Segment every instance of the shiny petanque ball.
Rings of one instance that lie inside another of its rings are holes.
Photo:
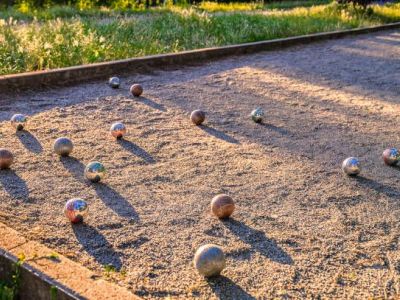
[[[7,169],[10,167],[14,160],[14,157],[11,151],[8,150],[3,148],[0,148],[0,169]]]
[[[143,93],[143,89],[141,85],[139,84],[133,84],[130,89],[130,93],[131,92],[133,96],[138,97]]]
[[[110,132],[112,136],[118,139],[121,139],[126,133],[126,128],[124,124],[119,122],[112,124],[111,129],[110,127]]]
[[[204,122],[205,118],[205,112],[204,112],[200,110],[194,110],[191,114],[191,116],[190,117],[192,122],[196,125],[200,125]]]
[[[395,148],[385,149],[382,155],[383,160],[386,165],[393,165],[397,164],[400,158],[400,156],[399,151]]]
[[[109,85],[110,87],[115,89],[118,88],[119,88],[120,84],[120,79],[117,77],[111,77],[109,80]]]
[[[73,149],[73,144],[71,140],[69,138],[65,137],[60,137],[55,140],[53,148],[54,148],[54,152],[59,155],[65,157],[65,156],[69,156]]]
[[[262,108],[259,107],[255,109],[251,112],[251,117],[254,122],[257,123],[261,123],[263,120],[264,114],[264,110],[263,112]]]
[[[211,244],[207,244],[198,248],[195,254],[194,259],[194,265],[197,270],[202,276],[209,277],[215,276],[219,275],[226,266],[226,262],[225,255],[221,247]]]
[[[78,223],[82,222],[85,216],[87,215],[88,211],[88,206],[86,201],[85,201],[81,199],[78,198],[74,199],[68,200],[65,206],[64,211],[65,216],[73,223]]]
[[[342,169],[344,173],[350,176],[355,176],[359,174],[361,170],[361,168],[360,163],[358,159],[354,157],[350,157],[346,159],[345,159],[342,164]]]
[[[211,204],[211,210],[213,214],[222,219],[224,218],[228,218],[232,214],[235,209],[235,205],[233,199],[229,196],[225,194],[219,194],[212,199]]]
[[[103,179],[105,176],[106,171],[104,165],[101,163],[97,161],[93,161],[95,162],[90,162],[86,167],[84,173],[85,173],[85,177],[92,182],[96,183]]]
[[[14,114],[11,119],[11,123],[16,129],[17,130],[21,130],[25,127],[27,120],[27,118],[22,114]]]

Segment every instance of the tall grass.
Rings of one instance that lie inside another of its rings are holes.
[[[157,9],[149,11],[137,11],[121,12],[106,10],[84,10],[82,15],[70,13],[68,8],[63,8],[62,13],[54,9],[31,14],[10,15],[5,19],[0,19],[0,74],[6,74],[62,67],[145,55],[180,51],[184,50],[271,39],[341,29],[355,28],[400,20],[400,3],[382,6],[373,6],[372,10],[365,14],[351,8],[344,10],[334,4],[316,6],[308,8],[298,8],[287,10],[265,10],[254,7],[247,11],[237,11],[210,13],[198,8],[181,8],[177,7]]]

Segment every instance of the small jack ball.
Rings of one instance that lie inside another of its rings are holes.
[[[27,118],[22,114],[14,114],[11,119],[11,122],[12,126],[16,128],[16,130],[20,131],[21,130],[24,128],[27,121]]]
[[[257,123],[261,123],[263,120],[264,116],[264,112],[262,108],[259,107],[255,109],[251,112],[251,117],[254,122]]]
[[[233,213],[235,209],[235,205],[233,199],[229,196],[225,194],[219,194],[212,199],[211,204],[211,210],[214,215],[221,219],[230,217],[232,213]]]
[[[196,125],[200,125],[204,122],[205,118],[205,112],[204,112],[200,110],[194,110],[191,114],[191,116],[190,117],[192,122]]]
[[[139,84],[133,84],[130,89],[130,93],[131,92],[133,96],[138,97],[143,93],[143,89],[141,85]]]
[[[110,87],[115,89],[119,88],[120,84],[120,79],[117,77],[111,77],[109,80],[109,85]]]
[[[53,148],[54,148],[54,152],[59,155],[65,157],[65,156],[69,156],[73,149],[73,144],[71,140],[69,138],[65,137],[60,137],[55,140]]]
[[[3,148],[0,148],[0,169],[7,169],[10,167],[14,160],[14,157],[11,151],[8,150]]]
[[[209,277],[215,276],[219,275],[226,266],[226,262],[225,255],[221,247],[211,244],[207,244],[198,248],[195,254],[194,259],[194,265],[197,270],[202,276]]]
[[[350,157],[346,159],[345,159],[342,164],[342,169],[344,173],[350,176],[355,176],[359,174],[361,170],[361,168],[360,163],[358,159],[354,157]]]
[[[104,166],[102,163],[95,161],[94,162],[90,162],[86,167],[84,173],[85,173],[85,177],[90,181],[96,183],[103,179],[105,176],[106,171]]]
[[[390,148],[392,149],[387,149],[383,151],[382,157],[386,165],[393,165],[397,164],[400,158],[400,155],[397,149],[395,148]]]
[[[110,131],[111,135],[115,138],[120,139],[126,134],[126,128],[124,124],[119,122],[112,124]]]
[[[87,215],[88,211],[88,207],[87,202],[81,199],[77,198],[75,199],[68,200],[65,206],[64,211],[65,216],[73,223],[78,223],[82,222],[85,216]]]

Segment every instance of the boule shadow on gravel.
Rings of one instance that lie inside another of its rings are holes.
[[[164,105],[158,103],[153,100],[150,99],[146,97],[141,96],[136,99],[135,100],[144,104],[154,109],[158,110],[162,112],[166,112],[167,110]]]
[[[395,200],[400,196],[400,192],[399,190],[388,185],[384,184],[372,179],[362,176],[358,175],[360,176],[354,177],[351,178],[355,180],[359,183],[359,184],[370,189],[374,190],[379,193],[382,193],[391,198]],[[393,168],[398,168],[395,166],[393,166]]]
[[[388,165],[387,167],[397,170],[399,170],[400,172],[400,164],[395,164],[393,165]]]
[[[251,246],[252,250],[257,252],[273,261],[281,264],[285,264],[289,265],[293,264],[293,260],[290,255],[283,250],[277,243],[275,240],[268,238],[264,232],[259,230],[254,229],[250,227],[243,223],[233,219],[225,219],[227,220],[222,220],[222,224],[226,227],[235,235],[241,240],[245,243]]]
[[[63,165],[65,169],[66,169],[79,181],[83,182],[85,181],[84,176],[85,165],[79,161],[79,160],[74,157],[70,156],[65,156],[67,157],[60,157],[60,161]]]
[[[28,198],[29,194],[29,190],[24,180],[19,176],[17,174],[14,170],[10,169],[0,170],[0,183],[4,190],[13,198],[20,199],[24,199]]]
[[[256,298],[251,295],[244,290],[230,279],[222,275],[218,276],[212,277],[206,279],[208,284],[218,299],[223,300],[239,299],[244,300],[255,300]]]
[[[118,272],[122,267],[121,254],[113,249],[113,247],[101,233],[95,228],[85,223],[80,224],[76,224],[72,225],[72,229],[77,239],[87,253],[93,257],[97,262],[103,266],[108,266],[112,265]]]
[[[201,129],[210,135],[215,137],[221,140],[225,141],[229,143],[236,144],[240,144],[240,142],[238,140],[231,136],[227,134],[222,131],[216,129],[207,125],[198,125],[200,126],[196,126]]]
[[[117,214],[121,217],[127,219],[131,221],[138,222],[140,219],[138,214],[130,202],[121,195],[115,190],[111,187],[103,183],[100,182],[95,184],[91,184],[98,196],[103,202],[107,206],[111,209]]]
[[[126,150],[136,156],[140,158],[147,163],[151,164],[156,162],[152,155],[142,148],[134,143],[128,140],[124,139],[120,139],[116,141]]]
[[[42,152],[43,150],[41,144],[37,138],[32,134],[29,131],[23,130],[16,132],[16,135],[25,148],[31,152],[38,154]]]
[[[99,198],[103,201],[104,204],[110,208],[121,217],[126,218],[132,220],[136,222],[139,221],[139,217],[136,211],[132,205],[121,195],[111,187],[101,182],[97,183],[91,183],[84,178],[85,165],[75,158],[73,157],[60,157],[60,160],[63,164],[66,169],[79,181],[83,182],[87,184],[94,189]]]
[[[261,126],[271,131],[273,131],[282,135],[291,135],[291,133],[287,130],[281,127],[276,126],[272,124],[266,123],[259,123],[258,126]]]

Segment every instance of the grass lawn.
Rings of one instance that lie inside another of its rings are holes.
[[[161,53],[176,52],[185,50],[272,39],[333,30],[354,28],[400,21],[400,2],[383,5],[373,5],[367,14],[351,9],[344,9],[333,3],[328,3],[324,0],[311,1],[274,3],[264,6],[256,3],[244,4],[227,4],[203,3],[199,6],[189,7],[172,6],[147,10],[110,10],[105,8],[80,10],[70,7],[52,7],[47,9],[35,10],[23,7],[0,11],[0,75],[84,64]]]

